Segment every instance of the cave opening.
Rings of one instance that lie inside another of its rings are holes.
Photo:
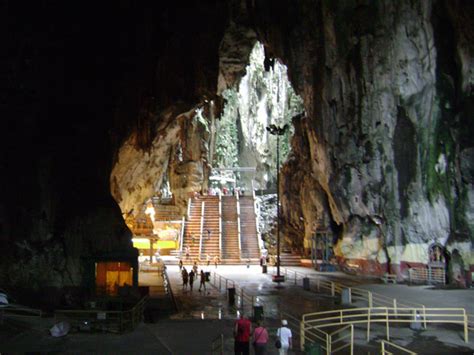
[[[46,341],[33,326],[30,332],[6,317],[5,299],[60,314],[74,309],[91,317],[100,333],[115,311],[94,300],[98,293],[143,300],[142,288],[132,288],[128,285],[157,286],[157,276],[165,274],[156,261],[182,258],[186,268],[199,262],[203,271],[216,268],[243,271],[235,285],[259,279],[247,308],[267,301],[265,317],[273,316],[271,328],[281,315],[267,310],[290,311],[290,317],[316,311],[328,296],[305,302],[307,285],[291,285],[276,297],[269,277],[262,277],[265,251],[274,254],[275,190],[281,191],[281,223],[285,249],[320,255],[325,263],[349,274],[342,282],[335,273],[323,275],[322,281],[333,280],[325,290],[333,297],[367,286],[367,305],[387,307],[368,296],[381,290],[389,305],[403,306],[392,297],[398,288],[399,300],[430,306],[434,293],[440,306],[469,306],[472,302],[445,296],[445,280],[457,289],[473,285],[474,151],[471,137],[473,104],[472,74],[473,40],[472,2],[439,0],[413,1],[201,1],[97,3],[94,8],[57,1],[22,3],[6,0],[0,14],[6,33],[0,69],[3,84],[0,96],[4,134],[0,143],[0,302],[0,352],[70,351],[71,341]],[[180,344],[184,322],[177,322],[168,334],[163,326],[156,337],[140,330],[127,340],[134,345],[167,338]],[[282,171],[277,175],[275,139],[265,131],[272,124],[291,127],[282,143]],[[170,352],[149,344],[158,353],[208,352],[194,330],[185,349],[174,343]],[[215,295],[202,297],[201,321],[209,302],[227,303],[222,290],[229,291],[227,280],[214,278]],[[298,257],[294,263],[319,281],[310,297],[320,297],[320,267]],[[285,71],[279,63],[287,65],[291,85],[304,103],[304,114],[295,108],[298,98],[278,79]],[[191,298],[181,283],[177,264],[168,268],[180,297]],[[399,285],[378,285],[381,281],[397,283],[436,282],[437,291]],[[143,301],[131,323],[136,326],[143,319]],[[268,231],[256,224],[255,211],[261,211]],[[222,316],[234,320],[235,301]],[[109,353],[117,350],[116,336],[107,348]],[[82,336],[75,344],[92,349]],[[149,302],[145,317],[149,317],[155,302]],[[121,308],[121,301],[115,297],[112,308]],[[295,322],[292,329],[306,329]],[[245,297],[234,294],[239,304]],[[256,64],[249,57],[260,57]]]
[[[121,208],[123,217],[132,234],[133,245],[139,250],[139,263],[151,265],[165,259],[185,258],[187,248],[193,248],[195,240],[206,238],[206,231],[219,234],[221,251],[200,252],[192,258],[201,261],[212,258],[225,259],[225,240],[231,232],[225,231],[227,221],[223,221],[219,227],[209,227],[206,221],[201,222],[201,231],[191,231],[190,220],[191,199],[197,196],[237,196],[244,205],[244,198],[252,198],[255,231],[242,231],[239,242],[245,238],[244,233],[256,234],[259,242],[253,244],[254,251],[239,255],[237,260],[249,259],[250,255],[257,261],[262,255],[275,254],[276,195],[277,165],[276,141],[268,132],[267,127],[273,124],[290,126],[280,141],[280,162],[283,166],[291,153],[291,139],[294,132],[292,120],[301,118],[304,110],[302,99],[295,92],[288,78],[286,66],[275,59],[266,56],[263,44],[255,40],[248,56],[245,72],[239,83],[223,91],[219,111],[214,100],[205,99],[191,110],[180,115],[155,137],[148,151],[137,149],[134,136],[130,137],[120,149],[117,161],[111,173],[111,192]],[[190,245],[186,245],[187,239],[191,240]]]

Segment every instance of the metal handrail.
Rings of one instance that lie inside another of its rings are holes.
[[[182,220],[182,226],[180,234],[180,241],[179,239],[180,247],[180,254],[182,254],[184,241],[184,237],[185,223],[185,218],[183,215]],[[181,258],[181,255],[180,256]]]
[[[17,317],[27,317],[25,318],[34,317],[42,317],[43,313],[41,309],[36,309],[20,306],[11,304],[7,306],[0,308],[0,314],[5,315]]]
[[[468,324],[466,312],[464,308],[405,308],[399,307],[395,308],[391,307],[369,307],[365,308],[345,309],[305,314],[302,318],[303,325],[302,329],[303,333],[306,329],[319,328],[319,329],[328,327],[349,324],[358,324],[362,323],[367,324],[367,340],[370,340],[370,323],[386,323],[386,336],[388,340],[390,339],[389,332],[389,323],[403,323],[422,322],[425,328],[428,323],[444,323],[459,324],[463,325],[465,342],[468,342]]]
[[[319,291],[322,289],[328,290],[332,296],[335,296],[342,293],[342,289],[349,289],[350,294],[349,298],[357,298],[366,301],[369,307],[380,306],[393,306],[394,308],[401,307],[409,308],[426,307],[422,304],[413,302],[403,301],[403,303],[394,298],[360,288],[348,286],[338,282],[325,280],[311,275],[311,276],[286,268],[282,268],[286,276],[292,272],[295,276],[295,285],[297,282],[298,278],[308,277],[316,281],[317,290]]]
[[[202,249],[203,233],[204,219],[205,207],[205,203],[203,200],[201,203],[201,214],[200,229],[200,233],[199,248],[199,252],[198,257],[200,261],[202,254]]]
[[[162,271],[162,275],[164,282],[165,290],[169,295],[176,311],[178,310],[178,305],[171,287],[171,285],[168,274],[167,273],[166,268],[163,268]]]
[[[255,190],[254,185],[254,180],[252,179],[251,183],[252,191],[252,195],[254,207],[255,219],[256,230],[258,246],[259,246],[260,256],[261,252],[264,248],[264,244],[262,239],[261,238],[261,233],[258,222],[260,218],[260,211],[256,198]]]
[[[412,355],[417,355],[417,353],[415,352],[413,352],[403,347],[393,343],[386,340],[382,340],[381,343],[381,355],[392,355],[393,353],[385,349],[390,346],[391,346],[404,353]]]
[[[212,276],[210,279],[211,284],[215,287],[219,289],[220,292],[223,282],[222,284],[223,279],[225,281],[225,285],[224,290],[228,289],[231,283],[232,287],[235,287],[235,281],[232,280],[222,276],[219,274],[215,272],[212,272]],[[218,278],[218,283],[217,281]]]
[[[219,199],[219,257],[223,258],[222,257],[222,195],[220,189],[218,193]]]
[[[86,321],[102,319],[109,328],[107,330],[112,332],[116,332],[120,333],[129,328],[134,329],[137,324],[143,320],[143,314],[147,297],[146,295],[139,300],[135,306],[128,310],[124,311],[110,311],[97,309],[89,310],[57,310],[54,314],[55,320],[66,318],[70,319],[74,319],[78,321]],[[110,327],[111,325],[117,328]]]
[[[236,199],[237,215],[237,219],[238,237],[239,255],[239,259],[242,259],[242,251],[241,234],[240,215],[240,204],[239,193],[236,193]]]
[[[214,355],[223,355],[224,353],[224,336],[225,335],[221,334],[220,335],[213,339],[211,343],[211,354]]]

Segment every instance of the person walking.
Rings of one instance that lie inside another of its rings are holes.
[[[269,338],[267,329],[263,326],[262,321],[258,320],[260,321],[257,321],[257,326],[253,334],[253,344],[254,350],[256,355],[262,355],[266,354],[266,347],[268,342],[268,338]]]
[[[292,334],[291,330],[287,327],[288,323],[285,319],[281,321],[282,327],[278,328],[277,333],[277,337],[280,339],[281,343],[281,347],[279,350],[279,355],[287,355],[289,349],[292,349]]]
[[[193,289],[193,285],[195,277],[195,274],[193,270],[192,269],[189,273],[189,283],[190,291],[194,290]]]
[[[195,261],[192,268],[195,274],[196,276],[198,272],[198,266],[196,261]]]
[[[249,355],[250,353],[249,344],[250,336],[252,329],[250,320],[245,317],[244,314],[240,314],[239,319],[235,322],[234,329],[234,351],[235,355]]]
[[[183,289],[187,289],[188,281],[188,273],[185,267],[183,267],[182,272],[183,288]]]
[[[179,270],[181,270],[183,266],[183,263],[181,259],[179,261]]]
[[[206,276],[203,270],[201,268],[200,277],[200,283],[199,292],[201,292],[201,288],[203,287],[205,292],[206,288],[206,283],[205,285],[206,280]]]
[[[218,265],[218,264],[220,260],[218,255],[217,254],[214,258],[214,263],[216,270]]]

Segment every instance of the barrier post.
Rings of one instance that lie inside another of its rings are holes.
[[[244,305],[244,297],[243,299],[244,295],[244,291],[242,287],[241,290],[241,307],[243,311]]]
[[[351,324],[351,340],[350,355],[353,355],[354,337],[354,326],[355,325]]]
[[[352,302],[352,292],[350,287],[348,288],[349,292],[348,290],[349,296],[349,304],[353,303]]]
[[[423,321],[424,327],[426,330],[427,326],[426,317],[426,312],[424,304],[422,307],[423,309]]]
[[[385,355],[385,343],[382,339],[381,346],[382,344],[382,349],[381,354],[384,355]]]
[[[300,350],[303,351],[304,351],[305,337],[305,329],[304,316],[303,318],[300,322]]]
[[[371,308],[368,308],[367,321],[367,342],[369,342],[370,338],[370,318]]]
[[[225,288],[226,290],[230,287],[227,286],[227,279],[225,279]]]
[[[388,309],[386,306],[386,334],[387,340],[390,340],[389,333],[389,318]]]
[[[334,282],[331,281],[331,294],[334,298],[335,294],[335,286]]]
[[[465,309],[463,309],[464,319],[464,334],[465,342],[468,343],[468,317],[467,317]]]
[[[395,315],[397,315],[397,301],[394,297],[393,302],[393,306]]]
[[[373,307],[373,303],[372,292],[369,291],[368,294],[368,304],[369,308],[372,308]]]
[[[332,340],[331,337],[327,332],[326,337],[326,351],[327,355],[331,355],[331,344]]]

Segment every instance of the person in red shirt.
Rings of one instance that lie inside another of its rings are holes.
[[[240,314],[240,318],[235,322],[234,331],[235,342],[234,345],[234,351],[235,355],[241,355],[239,354],[248,355],[249,353],[249,343],[251,331],[252,329],[250,320],[246,318],[243,314]]]

